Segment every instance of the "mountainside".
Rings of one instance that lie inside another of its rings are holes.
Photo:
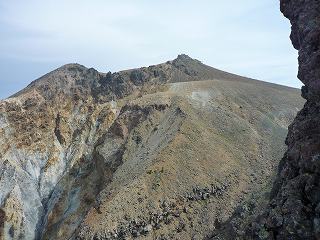
[[[215,69],[185,55],[180,55],[174,60],[158,65],[112,73],[102,73],[77,64],[68,64],[36,80],[24,89],[11,97],[0,102],[0,236],[4,239],[200,239],[210,237],[235,213],[242,214],[244,206],[249,209],[243,218],[248,219],[266,204],[279,161],[285,152],[284,140],[287,133],[287,127],[304,103],[296,89],[249,79]],[[234,225],[233,231],[241,233]]]

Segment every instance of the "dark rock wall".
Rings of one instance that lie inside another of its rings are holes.
[[[299,69],[298,78],[306,85],[302,87],[302,95],[307,101],[302,110],[299,112],[294,121],[290,126],[286,142],[288,149],[279,166],[278,175],[277,179],[273,187],[270,205],[265,214],[257,222],[251,225],[251,233],[254,239],[320,239],[320,48],[320,0],[280,0],[282,14],[290,20],[292,26],[291,39],[294,47],[299,51]]]

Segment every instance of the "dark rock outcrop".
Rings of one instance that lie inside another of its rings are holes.
[[[320,124],[320,37],[320,1],[316,0],[280,0],[281,11],[290,21],[292,25],[291,39],[294,47],[299,51],[299,70],[298,77],[306,85],[302,87],[302,95],[307,101],[303,108],[297,115],[294,121],[290,126],[286,141],[288,149],[280,163],[278,170],[278,175],[272,190],[270,205],[262,217],[259,218],[258,223],[252,224],[250,231],[251,237],[255,239],[320,239]]]

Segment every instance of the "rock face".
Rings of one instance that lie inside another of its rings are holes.
[[[284,139],[287,127],[303,102],[297,90],[241,77],[212,68],[185,55],[181,55],[176,59],[159,65],[113,73],[102,73],[77,64],[68,64],[40,78],[21,91],[0,103],[0,239],[117,239],[130,238],[153,239],[201,239],[208,235],[214,226],[228,219],[240,203],[253,198],[259,202],[263,194],[267,194],[279,159],[284,153]]]
[[[291,39],[294,47],[299,51],[299,79],[306,85],[302,87],[302,95],[307,101],[303,108],[297,115],[290,127],[286,141],[288,148],[279,166],[279,172],[273,188],[270,205],[266,212],[252,228],[253,238],[262,239],[266,238],[279,239],[320,239],[320,140],[319,136],[320,132],[320,22],[320,2],[315,0],[304,0],[300,1],[290,0],[281,0],[281,10],[285,16],[289,19],[292,25]]]

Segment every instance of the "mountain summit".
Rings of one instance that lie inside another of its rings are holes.
[[[287,127],[303,103],[296,89],[245,78],[210,67],[185,55],[180,55],[175,59],[162,64],[112,73],[102,73],[78,64],[67,64],[41,77],[13,96],[0,102],[0,238],[13,239],[202,239],[213,235],[234,214],[240,214],[244,223],[266,203],[265,197],[268,193],[279,161],[285,150],[284,139],[287,132]],[[233,231],[228,231],[230,239],[240,223],[235,223]]]
[[[168,83],[207,80],[211,79],[230,80],[246,80],[246,78],[242,77],[219,70],[206,65],[197,60],[190,58],[188,55],[182,54],[175,59],[162,64],[137,69],[133,69],[114,73],[100,73],[96,70],[92,68],[87,68],[79,64],[67,64],[45,75],[34,81],[27,87],[11,97],[15,97],[33,91],[37,92],[46,99],[50,99],[62,93],[69,96],[74,95],[83,95],[84,97],[88,94],[97,99],[103,98],[110,101],[110,97],[115,98],[121,98],[130,94],[140,91],[143,86],[158,85]]]

